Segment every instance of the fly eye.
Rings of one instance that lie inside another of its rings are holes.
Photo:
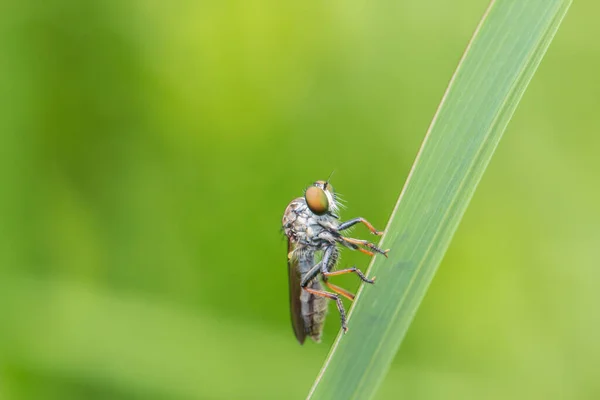
[[[327,196],[323,189],[315,186],[311,186],[306,190],[305,195],[306,202],[309,208],[314,214],[319,215],[323,215],[329,211],[329,201]]]

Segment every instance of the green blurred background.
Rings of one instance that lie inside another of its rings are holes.
[[[341,217],[363,216],[384,227],[441,96],[488,1],[306,1],[298,3],[269,0],[147,2],[50,0],[44,2],[7,0],[0,4],[0,399],[304,399],[340,325],[332,309],[322,344],[298,346],[289,322],[285,242],[279,228],[284,206],[314,180],[326,178],[335,168],[334,185],[350,206]],[[599,184],[600,26],[597,21],[600,3],[579,1],[572,8],[519,107],[459,229],[377,399],[507,399],[600,398]],[[342,265],[368,266],[367,256],[344,251]],[[353,290],[359,285],[355,277],[340,277],[337,282]],[[366,229],[357,228],[356,235],[368,237]]]

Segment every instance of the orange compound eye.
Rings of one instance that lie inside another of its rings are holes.
[[[323,189],[315,186],[311,186],[306,190],[305,195],[306,202],[309,208],[314,214],[319,215],[323,215],[329,211],[329,201],[327,196]]]

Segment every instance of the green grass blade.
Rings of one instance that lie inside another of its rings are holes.
[[[382,248],[392,248],[389,259],[379,257],[372,263],[369,274],[378,277],[376,286],[361,287],[350,315],[348,334],[338,336],[308,397],[312,399],[367,399],[372,397],[384,378],[474,192],[515,109],[570,5],[571,0],[497,0],[490,5],[480,23],[451,81],[432,123],[390,220],[382,244]]]

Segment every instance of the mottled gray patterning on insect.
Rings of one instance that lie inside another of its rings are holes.
[[[368,279],[355,267],[334,271],[339,255],[337,243],[372,256],[375,252],[386,255],[387,251],[383,251],[368,241],[344,237],[340,232],[358,223],[363,223],[376,235],[382,234],[363,218],[356,218],[343,223],[338,222],[339,217],[335,214],[339,208],[334,191],[328,181],[317,181],[305,191],[305,196],[294,199],[286,208],[282,222],[284,232],[288,239],[288,265],[290,292],[290,305],[294,332],[299,342],[303,343],[307,335],[316,342],[320,341],[328,305],[327,299],[335,301],[340,314],[342,329],[347,332],[345,312],[340,296],[353,300],[353,294],[328,282],[328,277],[348,273],[356,273],[364,282],[373,283],[374,279]],[[318,277],[320,276],[325,285],[335,293],[324,291]],[[321,260],[316,263],[317,255],[321,255]],[[369,250],[359,247],[366,246]]]

